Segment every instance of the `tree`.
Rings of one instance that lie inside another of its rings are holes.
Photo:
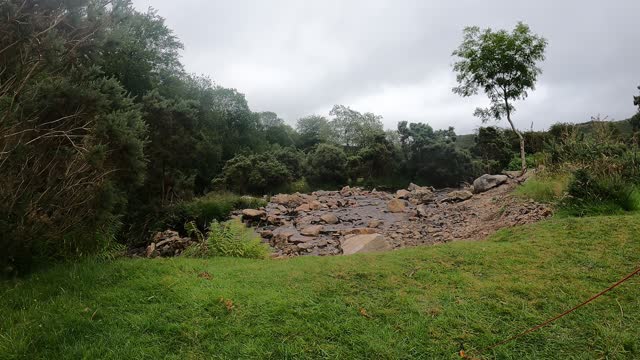
[[[511,146],[504,130],[497,127],[490,126],[479,128],[478,133],[475,138],[475,144],[471,151],[477,156],[480,157],[485,172],[499,172],[507,167],[514,155],[511,150]]]
[[[638,112],[628,120],[631,123],[634,135],[634,136],[638,136],[636,134],[640,129],[640,96],[634,96],[634,105],[639,107],[638,108]],[[640,86],[638,86],[638,90],[640,90]]]
[[[329,114],[335,117],[331,122],[332,127],[337,137],[339,143],[347,148],[352,147],[359,147],[370,137],[375,134],[383,131],[383,125],[381,121],[382,117],[371,113],[361,113],[343,105],[335,105]]]
[[[518,136],[520,143],[521,171],[526,172],[525,141],[521,132],[516,129],[511,116],[515,110],[513,104],[514,100],[522,100],[526,98],[529,90],[534,90],[537,78],[541,73],[541,69],[537,66],[537,62],[544,60],[544,54],[547,44],[547,40],[530,32],[529,26],[519,22],[511,33],[504,30],[494,31],[490,28],[483,30],[476,26],[465,28],[463,43],[451,54],[461,59],[452,66],[457,75],[458,86],[453,88],[453,92],[465,97],[476,95],[480,87],[489,98],[491,104],[489,108],[477,108],[474,114],[479,117],[485,122],[491,119],[500,120],[505,116],[512,129]]]
[[[297,121],[296,128],[299,135],[298,144],[299,148],[306,150],[311,148],[320,143],[327,142],[331,142],[333,137],[332,134],[332,130],[328,120],[325,117],[317,115],[312,115],[301,118]]]
[[[343,184],[347,179],[346,164],[347,166],[347,157],[343,150],[339,147],[332,144],[320,143],[313,152],[309,154],[308,163],[308,177],[310,181],[316,184],[339,185]]]

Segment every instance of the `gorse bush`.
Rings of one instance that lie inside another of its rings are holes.
[[[209,232],[205,241],[191,246],[184,252],[185,256],[203,258],[219,256],[250,258],[263,259],[268,257],[269,251],[268,246],[262,242],[260,237],[251,229],[247,228],[239,219],[233,219],[222,223],[215,221],[210,224],[209,228]]]

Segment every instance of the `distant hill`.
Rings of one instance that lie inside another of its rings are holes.
[[[462,135],[457,135],[456,141],[456,145],[460,148],[465,149],[470,149],[474,146],[475,142],[475,138],[476,134],[464,134]],[[607,121],[613,124],[617,128],[621,135],[630,135],[632,132],[632,127],[628,119],[625,120]],[[587,121],[589,122],[580,123],[576,124],[579,130],[587,134],[593,132],[594,122],[596,121]]]

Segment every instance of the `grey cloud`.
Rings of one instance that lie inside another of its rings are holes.
[[[469,25],[497,28],[512,28],[517,21],[523,21],[550,41],[538,88],[527,101],[519,104],[516,121],[519,127],[542,129],[557,121],[583,122],[598,113],[618,119],[628,118],[634,111],[631,98],[640,82],[640,50],[637,46],[640,30],[637,24],[640,2],[634,0],[618,1],[476,1],[346,1],[259,1],[133,0],[140,10],[153,5],[185,44],[183,61],[189,71],[208,75],[222,86],[235,87],[244,94],[255,111],[274,111],[291,123],[302,116],[316,112],[327,114],[333,104],[358,105],[357,110],[375,112],[385,116],[385,126],[392,129],[399,120],[428,122],[436,127],[455,126],[459,133],[470,132],[481,123],[471,116],[475,107],[486,102],[484,97],[463,100],[450,92],[455,79],[450,73],[451,53],[460,41],[462,28]]]

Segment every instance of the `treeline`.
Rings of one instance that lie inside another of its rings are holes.
[[[35,258],[59,258],[96,251],[118,239],[122,242],[136,241],[147,235],[155,218],[166,208],[221,187],[243,193],[261,194],[311,183],[328,187],[364,179],[387,178],[399,175],[438,185],[453,185],[469,176],[470,154],[455,149],[453,131],[434,131],[424,124],[402,124],[398,132],[384,132],[380,117],[369,113],[362,114],[343,106],[335,106],[328,118],[313,115],[299,120],[295,129],[271,112],[252,112],[243,94],[186,72],[179,60],[180,42],[155,12],[138,13],[127,0],[28,1],[11,0],[0,3],[0,143],[0,244],[2,265],[29,264]],[[437,150],[438,156],[428,155]]]

